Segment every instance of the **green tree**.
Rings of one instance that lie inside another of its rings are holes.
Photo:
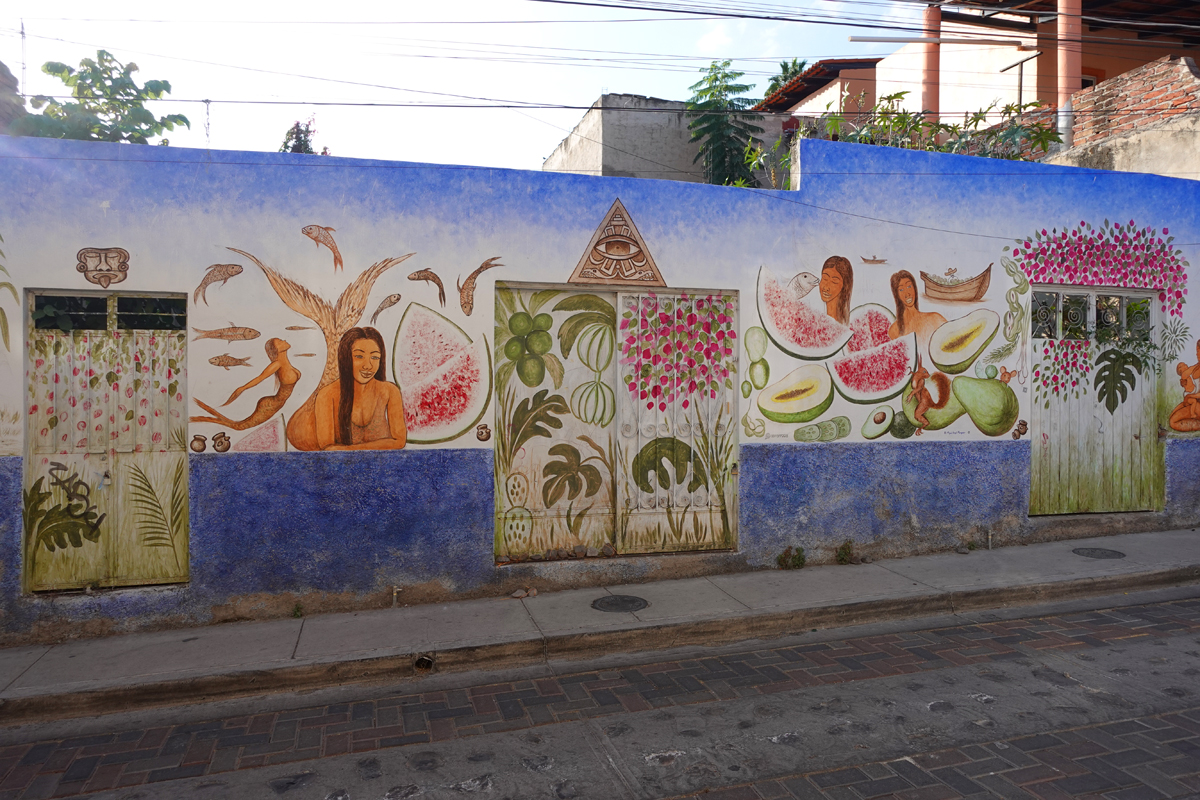
[[[172,90],[169,81],[152,80],[139,87],[132,75],[139,69],[135,63],[122,64],[106,50],[98,50],[96,59],[84,58],[77,70],[58,62],[46,62],[41,69],[44,73],[59,78],[71,91],[71,102],[63,102],[52,97],[37,95],[30,102],[34,109],[45,109],[39,114],[30,114],[15,120],[10,128],[10,134],[49,138],[137,143],[147,144],[149,139],[179,125],[190,127],[188,119],[178,113],[157,118],[143,105],[146,101],[159,99]]]
[[[763,95],[764,99],[780,89],[791,80],[804,72],[807,66],[807,60],[793,58],[790,62],[786,60],[780,62],[780,69],[779,73],[771,78]]]
[[[705,77],[690,87],[693,94],[687,104],[691,136],[689,142],[700,142],[699,151],[692,163],[703,161],[706,180],[709,184],[726,185],[741,181],[742,185],[757,186],[756,181],[745,160],[746,147],[754,136],[764,131],[751,121],[762,119],[761,114],[745,113],[756,101],[742,96],[751,89],[753,85],[736,83],[745,73],[730,69],[731,60],[715,61],[705,70]]]
[[[296,121],[288,130],[278,152],[284,152],[308,154],[319,154],[313,149],[312,138],[316,131],[315,126],[315,117],[311,117],[303,123]],[[328,147],[323,147],[319,155],[332,155]]]

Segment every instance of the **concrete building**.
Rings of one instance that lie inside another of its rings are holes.
[[[699,144],[691,142],[685,102],[628,94],[604,94],[597,100],[571,132],[544,162],[543,171],[597,176],[647,178],[704,183],[703,163],[696,161]],[[766,115],[754,124],[764,129],[761,139],[768,147],[782,135],[784,117]]]

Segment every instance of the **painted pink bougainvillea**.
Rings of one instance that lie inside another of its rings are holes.
[[[1187,262],[1182,256],[1182,251],[1172,246],[1174,239],[1167,228],[1138,227],[1133,219],[1126,225],[1105,221],[1099,229],[1084,221],[1072,230],[1044,229],[1018,242],[1012,253],[1025,275],[1033,282],[1156,289],[1163,313],[1180,317],[1187,293]]]
[[[661,298],[652,293],[631,299],[619,322],[623,379],[635,402],[645,403],[647,409],[663,411],[678,400],[684,410],[701,397],[717,398],[719,387],[733,388],[731,375],[736,373],[734,299],[720,294],[700,295],[681,294],[676,298]]]
[[[1077,397],[1087,393],[1092,363],[1089,340],[1048,340],[1042,347],[1041,357],[1032,374],[1035,398],[1035,402],[1043,402],[1048,406],[1050,399],[1057,397],[1064,399],[1069,396]]]

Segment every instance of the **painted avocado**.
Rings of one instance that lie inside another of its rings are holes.
[[[916,428],[906,415],[902,413],[894,413],[891,425],[888,431],[894,438],[902,440],[910,438],[914,435]]]
[[[762,389],[768,384],[770,372],[768,363],[764,358],[751,363],[748,372],[748,376],[751,383],[755,389]]]
[[[891,406],[883,405],[873,410],[868,416],[861,429],[862,436],[870,441],[880,438],[891,428],[895,414]]]
[[[756,326],[752,326],[745,332],[744,344],[748,356],[751,362],[756,362],[762,360],[765,356],[767,350],[768,338],[766,331],[762,327]]]
[[[999,328],[1000,316],[992,310],[981,308],[955,320],[951,320],[938,327],[931,336],[929,343],[930,358],[939,370],[948,374],[958,374],[966,371],[991,341]]]
[[[980,431],[989,436],[1000,436],[1009,431],[1016,422],[1019,414],[1019,406],[1017,397],[1013,389],[1003,382],[995,379],[981,379],[958,375],[952,382],[952,392]]]
[[[743,381],[740,387],[743,398],[749,398],[749,397],[753,390],[752,384],[748,381]]]
[[[798,368],[781,380],[760,392],[757,402],[761,412],[768,420],[784,423],[807,422],[820,416],[831,405],[834,395],[833,383],[824,364],[810,364]]]

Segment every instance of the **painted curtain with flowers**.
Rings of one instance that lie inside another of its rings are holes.
[[[27,347],[28,453],[23,503],[26,588],[37,590],[175,582],[188,580],[188,511],[184,405],[186,334],[180,331],[109,330],[34,330]]]

